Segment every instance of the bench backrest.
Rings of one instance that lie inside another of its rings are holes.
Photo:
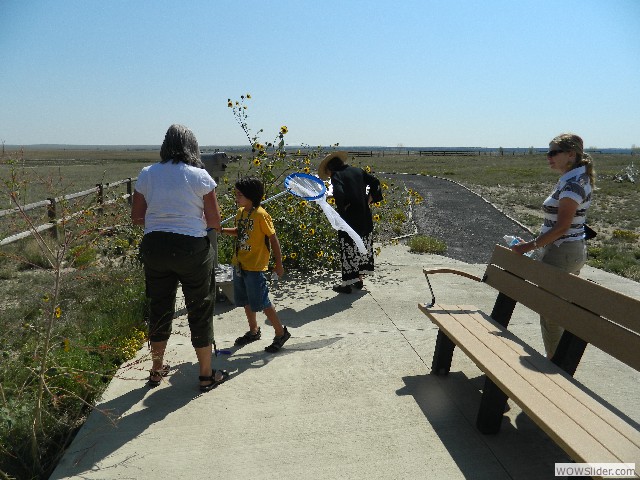
[[[483,281],[509,297],[542,315],[551,319],[584,341],[595,346],[637,370],[640,370],[640,301],[597,284],[527,257],[516,254],[507,248],[497,245],[487,268]]]

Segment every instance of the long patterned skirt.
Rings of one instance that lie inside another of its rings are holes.
[[[374,270],[373,237],[373,232],[361,237],[365,246],[367,251],[365,254],[361,254],[355,243],[347,233],[343,231],[338,231],[341,256],[342,278],[342,285],[351,285],[359,281],[361,275],[373,274]]]

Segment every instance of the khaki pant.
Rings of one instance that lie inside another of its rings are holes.
[[[586,260],[587,256],[586,245],[584,240],[577,241],[565,242],[558,246],[552,244],[546,247],[541,255],[540,260],[544,263],[554,266],[572,274],[578,275]],[[542,337],[547,354],[550,358],[556,350],[564,329],[551,320],[540,315],[540,320]]]

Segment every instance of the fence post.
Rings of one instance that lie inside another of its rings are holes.
[[[57,207],[57,203],[55,198],[48,198],[49,204],[47,207],[47,214],[49,221],[54,227],[50,229],[52,237],[56,240],[58,239],[58,229],[56,221],[57,216],[56,213]]]
[[[98,188],[97,198],[98,208],[97,210],[99,214],[103,214],[104,196],[104,187],[102,183],[100,184],[96,184],[97,190]]]
[[[132,195],[133,191],[132,186],[132,179],[133,178],[129,177],[127,183],[127,187],[128,203],[131,207],[132,203]]]

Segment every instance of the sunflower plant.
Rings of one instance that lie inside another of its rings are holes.
[[[284,268],[306,271],[322,269],[335,269],[339,267],[339,246],[336,232],[332,227],[319,206],[312,201],[308,201],[289,194],[263,205],[272,217],[281,246]],[[282,191],[284,178],[294,172],[315,174],[320,159],[339,145],[335,144],[328,148],[304,146],[294,150],[286,150],[285,137],[289,131],[286,125],[281,126],[274,139],[266,142],[261,140],[262,128],[254,133],[249,126],[248,105],[251,95],[246,93],[236,101],[229,99],[227,104],[236,121],[244,132],[251,147],[250,158],[240,160],[237,176],[254,176],[264,183],[266,199]],[[390,241],[393,235],[400,235],[409,228],[410,216],[406,214],[406,202],[414,203],[417,199],[391,182],[382,179],[383,201],[372,205],[372,209],[376,239]],[[223,219],[235,216],[236,210],[234,191],[235,180],[225,175],[217,191]],[[219,237],[219,263],[228,263],[232,259],[233,239],[229,237]],[[330,205],[335,206],[334,199],[330,196],[327,200]],[[371,167],[358,165],[370,173]]]

